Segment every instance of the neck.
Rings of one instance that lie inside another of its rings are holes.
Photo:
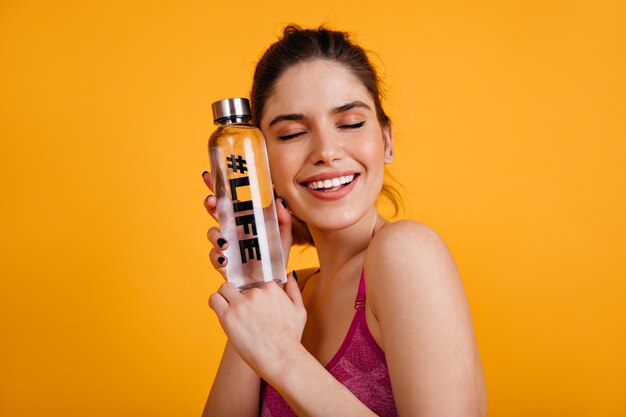
[[[314,240],[322,273],[320,278],[325,281],[336,275],[339,270],[350,261],[367,249],[373,236],[387,221],[380,216],[374,207],[370,212],[356,223],[348,227],[335,230],[323,230],[310,227],[311,234]]]

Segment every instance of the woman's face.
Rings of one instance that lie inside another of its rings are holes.
[[[285,71],[276,82],[273,93],[267,101],[260,126],[265,136],[274,187],[278,195],[284,198],[293,213],[313,227],[326,230],[334,230],[350,226],[368,214],[375,213],[375,203],[382,186],[385,163],[391,162],[391,131],[389,126],[381,127],[376,114],[373,100],[364,85],[343,65],[330,61],[316,60],[298,64]]]

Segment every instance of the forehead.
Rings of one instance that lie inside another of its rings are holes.
[[[275,84],[271,94],[266,103],[262,122],[266,122],[278,114],[291,113],[300,113],[313,117],[318,114],[325,113],[332,109],[350,102],[361,101],[374,108],[372,99],[369,92],[364,85],[350,70],[340,63],[323,60],[316,60],[300,63],[289,68],[279,77]]]

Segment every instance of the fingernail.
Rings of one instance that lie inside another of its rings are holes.
[[[287,206],[285,200],[281,197],[279,197],[281,203],[286,210]]]
[[[296,282],[298,282],[298,279],[297,274],[295,270],[293,270],[292,273],[293,277]]]
[[[219,257],[218,259],[218,263],[221,265],[223,265],[225,261],[225,258],[223,257]]]
[[[219,238],[217,241],[218,246],[221,248],[226,244],[226,240],[222,238]]]
[[[204,175],[209,173],[207,172],[209,171],[204,171],[202,174],[202,177],[206,176]]]

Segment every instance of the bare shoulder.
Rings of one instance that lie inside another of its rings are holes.
[[[404,220],[388,224],[375,234],[367,250],[365,260],[365,274],[368,294],[372,299],[372,309],[375,314],[382,304],[393,306],[398,304],[390,303],[394,298],[407,296],[418,297],[448,296],[456,294],[460,303],[465,302],[465,296],[455,262],[443,238],[431,227],[421,222],[410,220]]]
[[[367,292],[366,304],[376,320],[374,328],[379,334],[388,365],[399,415],[448,415],[483,416],[486,412],[485,390],[480,357],[476,346],[470,310],[460,277],[453,258],[441,236],[427,225],[414,221],[399,221],[385,226],[375,234],[366,252],[364,269]]]
[[[388,224],[375,234],[366,253],[366,262],[377,270],[376,265],[397,268],[409,267],[424,261],[432,261],[434,256],[439,259],[448,258],[452,261],[449,251],[442,237],[431,227],[423,223],[412,220],[403,220]]]
[[[413,220],[402,220],[393,223],[389,223],[383,227],[380,231],[375,234],[369,247],[368,252],[372,249],[379,250],[389,245],[395,245],[394,250],[407,244],[411,244],[444,243],[439,234],[431,227],[423,223]]]

